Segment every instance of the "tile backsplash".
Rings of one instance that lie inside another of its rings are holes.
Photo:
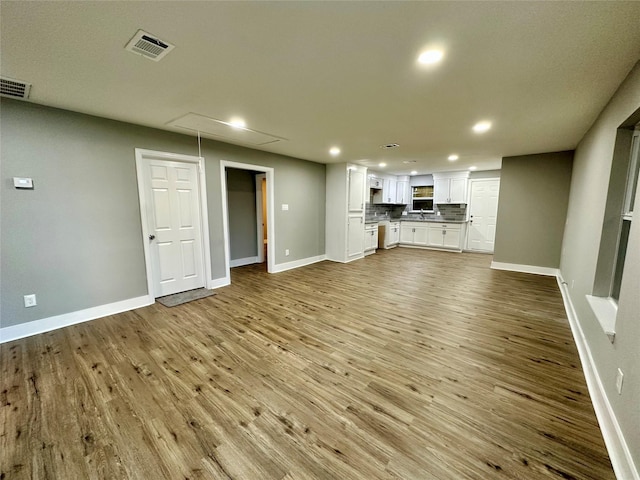
[[[401,213],[405,210],[405,206],[380,205],[366,204],[365,216],[367,221],[377,220],[378,221],[397,219],[409,220],[414,219],[431,219],[441,221],[464,221],[466,217],[467,204],[440,204],[435,206],[435,211],[431,213],[425,213],[422,215],[419,213],[413,213],[409,212],[405,217]],[[436,214],[440,211],[440,215]]]

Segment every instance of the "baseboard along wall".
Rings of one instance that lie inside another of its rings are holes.
[[[631,455],[630,451],[605,390],[575,309],[568,291],[568,287],[559,271],[556,277],[572,332],[578,351],[589,392],[603,437],[616,477],[621,480],[640,480],[640,475]]]

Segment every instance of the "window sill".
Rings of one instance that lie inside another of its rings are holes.
[[[610,297],[601,297],[589,295],[585,296],[591,308],[602,328],[604,332],[609,338],[612,344],[615,338],[615,326],[618,307],[616,302]]]

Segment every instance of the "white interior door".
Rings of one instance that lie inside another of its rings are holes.
[[[147,216],[147,229],[153,280],[153,296],[158,297],[205,286],[201,223],[200,194],[199,189],[198,164],[183,162],[154,159],[144,159],[143,170]]]
[[[469,205],[470,212],[470,216],[467,245],[467,249],[476,251],[489,252],[493,252],[494,248],[498,205],[499,189],[499,179],[485,179],[481,180],[472,180]]]

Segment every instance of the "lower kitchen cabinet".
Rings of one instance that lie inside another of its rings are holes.
[[[364,218],[360,215],[348,216],[347,241],[347,259],[351,260],[362,256],[364,251]]]
[[[458,250],[462,250],[463,230],[463,224],[457,224],[434,222],[401,222],[401,230],[400,243],[403,245],[428,247]]]
[[[400,243],[405,245],[426,246],[428,245],[428,224],[419,222],[401,222],[400,235]]]
[[[379,223],[379,235],[378,246],[379,248],[388,249],[395,247],[399,244],[400,240],[400,222],[396,221],[384,221]]]
[[[441,224],[431,224],[429,230],[428,245],[434,247],[460,249],[461,247],[461,225]]]
[[[365,256],[368,255],[373,254],[378,246],[378,224],[377,223],[373,224],[369,224],[365,226],[365,240],[364,252]]]

